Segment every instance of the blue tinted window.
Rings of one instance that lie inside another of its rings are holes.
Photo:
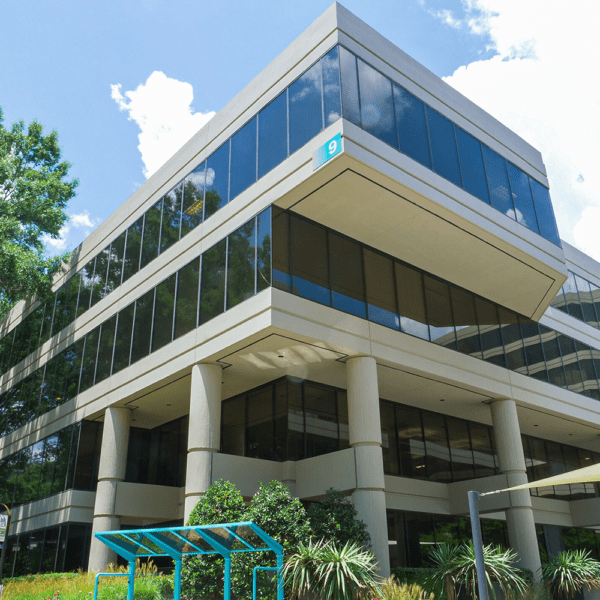
[[[212,215],[229,201],[229,166],[230,142],[229,140],[224,144],[209,157],[207,161],[206,180],[206,190],[204,212],[205,219]]]
[[[200,316],[199,323],[203,324],[224,312],[226,252],[227,240],[223,239],[205,252],[203,253],[201,261],[201,281],[200,304]]]
[[[258,116],[258,176],[259,178],[281,163],[287,156],[287,92],[283,92],[260,112]]]
[[[560,247],[561,246],[560,239],[556,224],[554,213],[549,194],[549,190],[535,180],[530,178],[530,181],[538,223],[541,235],[553,243]]]
[[[397,134],[395,125],[394,106],[391,81],[380,73],[359,59],[358,62],[361,118],[362,128],[383,141],[397,148]]]
[[[163,209],[160,242],[160,254],[166,250],[179,240],[180,236],[182,199],[183,193],[181,182],[163,197]],[[112,260],[111,262],[111,271],[112,269]]]
[[[269,207],[257,216],[257,260],[256,289],[258,293],[271,285],[271,208]]]
[[[257,118],[255,117],[234,135],[231,139],[231,158],[230,181],[230,199],[234,198],[256,181],[256,164]]]
[[[312,67],[294,83],[290,86],[288,94],[289,102],[290,153],[294,152],[304,145],[323,129],[322,101],[322,75],[321,63],[319,62]]]
[[[424,104],[410,93],[404,89],[394,85],[393,88],[400,151],[406,154],[426,167],[431,168],[431,162],[425,117]]]
[[[343,117],[360,126],[360,115],[357,72],[356,61],[356,57],[343,47],[339,47],[340,56],[341,88]]]
[[[204,194],[205,183],[206,161],[204,161],[191,173],[184,180],[181,234],[182,238],[192,229],[202,222],[203,218]]]
[[[504,214],[515,220],[515,215],[514,206],[510,194],[510,190],[506,168],[506,163],[505,159],[487,147],[482,145],[484,160],[492,206]]]
[[[473,195],[489,204],[490,202],[482,156],[481,145],[479,141],[458,127],[455,127],[456,136],[457,140],[460,165],[464,189]]]
[[[358,244],[330,233],[329,238],[329,254],[331,274],[330,276],[332,293],[332,306],[336,308],[366,319],[365,287],[363,277],[362,255],[361,248]]]
[[[508,162],[507,165],[513,201],[515,206],[516,220],[527,227],[534,232],[539,233],[539,229],[530,189],[529,182],[529,177],[520,169]]]
[[[459,167],[455,136],[454,135],[454,124],[436,111],[427,106],[426,109],[430,143],[433,162],[433,170],[440,175],[451,181],[457,185],[462,187],[461,175]]]
[[[158,256],[159,251],[161,224],[162,210],[162,198],[144,214],[144,228],[142,242],[142,248],[140,262],[140,269],[143,268]],[[96,264],[98,265],[98,260]]]
[[[339,68],[338,48],[337,46],[321,59],[323,79],[324,112],[325,128],[341,117],[340,75]]]

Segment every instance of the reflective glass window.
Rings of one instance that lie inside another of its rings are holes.
[[[206,161],[204,161],[191,173],[186,176],[183,185],[183,194],[181,233],[182,238],[195,227],[202,222],[203,218],[205,182],[206,170]]]
[[[516,219],[515,212],[509,185],[505,159],[486,146],[482,146],[484,160],[492,206],[515,221]]]
[[[445,422],[445,418],[441,415],[429,413],[423,413],[423,426],[427,463],[427,471],[429,480],[444,483],[448,483],[452,481],[452,473],[450,463],[450,456]]]
[[[78,394],[79,383],[81,367],[81,363],[83,356],[85,338],[81,338],[80,340],[70,346],[66,351],[66,359],[68,366],[68,371],[65,389],[65,401],[72,399]],[[41,380],[42,369],[39,369],[36,373],[40,372],[40,378]]]
[[[287,114],[287,91],[284,91],[261,111],[258,116],[258,178],[263,176],[287,158],[288,151]]]
[[[592,286],[588,281],[575,274],[574,276],[579,295],[579,299],[581,304],[583,316],[583,320],[587,323],[597,328],[599,324],[595,309],[594,300],[592,293]]]
[[[429,339],[429,331],[426,314],[422,275],[420,272],[403,265],[396,263],[395,266],[397,293],[399,307],[401,331],[427,340]]]
[[[154,320],[152,334],[152,353],[165,345],[171,342],[173,335],[173,324],[176,274],[173,274],[156,287],[156,295],[153,320]]]
[[[341,117],[341,99],[340,80],[339,59],[338,55],[340,47],[336,46],[326,55],[321,59],[323,82],[323,91],[324,115],[325,127],[330,125]]]
[[[399,330],[399,320],[394,282],[393,262],[388,258],[365,248],[363,251],[368,313],[369,320]]]
[[[393,85],[394,99],[400,151],[427,167],[431,169],[431,162],[424,103],[401,87]]]
[[[477,358],[482,358],[481,346],[475,310],[474,298],[472,294],[451,286],[450,293],[452,309],[456,331],[457,341],[457,349],[461,352]]]
[[[574,275],[571,271],[568,271],[568,279],[564,284],[562,289],[563,289],[567,306],[568,314],[580,320],[583,320],[583,312]]]
[[[222,404],[221,439],[221,452],[227,454],[239,456],[244,456],[245,444],[245,425],[246,403],[246,396],[243,395],[226,401]]]
[[[502,336],[500,332],[500,324],[499,317],[496,305],[477,297],[475,299],[475,305],[478,321],[483,359],[498,365],[502,367],[506,367]]]
[[[164,201],[161,199],[144,214],[144,228],[142,242],[142,247],[140,261],[140,269],[142,269],[158,256],[159,252],[161,225],[162,205]]]
[[[516,220],[534,232],[539,233],[539,229],[529,183],[529,177],[520,169],[507,161],[507,166],[512,196],[515,208]]]
[[[316,386],[306,382],[303,387],[304,396],[306,457],[317,456],[339,450],[339,438],[337,418],[337,395],[334,389],[321,386]]]
[[[492,432],[490,428],[484,425],[471,422],[469,424],[475,471],[475,477],[486,477],[496,474],[495,456],[492,437]]]
[[[80,276],[78,272],[64,284],[65,290],[65,303],[63,309],[63,321],[62,328],[66,327],[74,321],[77,315],[77,309],[80,281]],[[29,353],[37,348],[38,340],[39,327],[36,327],[35,312],[28,317],[29,320],[28,327],[31,331],[31,336],[30,340]]]
[[[207,162],[206,179],[206,186],[204,212],[204,219],[208,218],[229,201],[229,175],[230,153],[230,141],[228,140],[208,158]]]
[[[54,297],[46,302],[44,308],[44,313],[41,331],[40,334],[40,344],[45,343],[50,337],[52,329],[52,325],[56,295]]]
[[[121,281],[126,237],[126,232],[124,232],[111,243],[109,265],[106,289],[106,295],[112,291],[117,287],[121,285]]]
[[[288,412],[287,389],[287,381],[280,381],[275,384],[274,395],[274,460],[279,461],[284,461],[288,460]]]
[[[548,189],[535,180],[531,178],[529,179],[535,207],[540,233],[543,237],[561,248],[560,238]]]
[[[296,217],[292,217],[291,262],[293,266],[293,278],[292,285],[293,293],[326,305],[331,305],[329,285],[329,277],[327,243],[327,234],[326,230]]]
[[[232,136],[231,141],[230,195],[230,199],[234,198],[255,182],[257,177],[257,118],[255,117]]]
[[[456,336],[454,328],[449,289],[447,284],[425,274],[424,279],[424,288],[430,334],[430,339],[437,344],[454,349],[456,348]]]
[[[86,335],[85,340],[84,351],[82,363],[79,392],[80,393],[90,388],[94,382],[95,370],[96,366],[100,327],[97,327]]]
[[[566,382],[560,349],[559,346],[557,333],[541,325],[539,326],[542,342],[542,346],[546,367],[548,374],[548,381],[554,385],[562,387],[566,387]]]
[[[329,233],[329,246],[332,298],[332,306],[336,308],[366,319],[365,290],[363,276],[362,254],[360,245],[334,234]]]
[[[255,220],[253,219],[239,228],[228,236],[227,288],[227,309],[229,309],[255,294],[255,265],[256,241]]]
[[[382,436],[382,446],[384,469],[384,473],[392,475],[400,475],[398,459],[397,441],[395,419],[395,412],[393,404],[385,402],[380,402],[380,413]]]
[[[506,366],[511,370],[522,373],[527,374],[527,368],[525,360],[524,348],[524,344],[519,325],[518,316],[513,312],[503,308],[498,307],[499,319],[502,324],[501,333],[505,350]]]
[[[292,291],[291,285],[290,254],[290,214],[274,207],[272,224],[273,232],[273,286],[286,291]]]
[[[433,170],[440,175],[457,185],[462,187],[462,181],[458,159],[457,149],[453,123],[439,113],[426,105],[426,111],[429,136],[432,158]]]
[[[208,250],[203,253],[201,261],[201,281],[200,304],[200,314],[199,321],[202,325],[224,311],[225,287],[226,240],[223,239]]]
[[[131,341],[132,334],[135,303],[133,302],[118,313],[117,332],[115,338],[115,345],[112,372],[116,373],[129,365]]]
[[[94,274],[92,282],[91,306],[95,305],[100,300],[106,296],[106,285],[110,260],[110,244],[96,256],[94,270]]]
[[[394,104],[392,92],[392,85],[390,80],[358,58],[358,68],[360,99],[361,123],[363,129],[397,149],[398,143],[394,111]]]
[[[100,456],[102,432],[103,432],[103,424],[98,422],[81,421],[81,430],[76,448],[77,448],[77,463],[72,485],[75,489],[95,491]],[[76,429],[74,432],[77,437],[78,433]]]
[[[123,274],[122,281],[123,283],[133,275],[138,272],[139,268],[143,225],[144,217],[142,216],[127,229],[127,234],[125,255],[123,265]]]
[[[561,351],[567,384],[568,389],[575,391],[581,391],[582,387],[582,377],[577,357],[574,340],[565,336],[559,336],[559,344]]]
[[[342,105],[343,117],[359,126],[361,122],[360,117],[360,111],[356,57],[344,48],[339,46],[340,60],[341,84]]]
[[[406,407],[396,406],[396,419],[398,435],[398,445],[400,458],[401,472],[401,476],[422,479],[427,479],[427,469],[425,455],[425,446],[423,438],[423,434],[420,411],[412,409]]]
[[[178,338],[196,327],[198,311],[199,275],[199,269],[200,263],[199,259],[195,259],[178,271],[177,280],[177,291],[175,311],[174,339]]]
[[[464,189],[481,200],[489,204],[490,202],[480,142],[475,138],[460,128],[455,126],[455,130],[458,149],[459,160]]]
[[[322,65],[319,61],[307,71],[288,88],[289,116],[290,155],[303,146],[323,129],[322,82]]]
[[[149,354],[150,348],[153,309],[155,290],[152,289],[136,300],[135,316],[133,329],[131,349],[131,365]]]
[[[453,481],[460,481],[475,478],[473,451],[472,452],[468,423],[465,421],[448,417],[446,417],[452,465]]]
[[[296,381],[292,381],[288,380],[287,384],[288,396],[288,460],[301,460],[305,455],[304,433],[305,429],[304,409],[302,389],[302,384]]]
[[[115,315],[102,324],[98,348],[97,363],[95,379],[95,385],[108,377],[111,373],[112,362],[116,322],[117,320],[117,315]]]
[[[256,275],[256,289],[257,293],[265,289],[271,285],[271,208],[268,208],[257,216],[257,247],[256,252],[257,256]]]
[[[56,292],[55,313],[53,321],[51,336],[56,335],[62,328],[64,309],[66,301],[66,292],[67,290],[65,284]],[[22,350],[23,348],[23,334],[28,333],[23,327],[17,327],[15,340],[15,344],[19,350],[19,354],[15,363],[21,361],[24,357]]]
[[[271,385],[248,394],[246,440],[246,456],[253,458],[269,460],[273,460],[273,391]]]
[[[181,183],[176,186],[163,197],[163,208],[160,239],[160,254],[166,250],[179,240],[182,214],[183,184]]]

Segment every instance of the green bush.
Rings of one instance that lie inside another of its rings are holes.
[[[600,588],[600,563],[590,556],[590,551],[584,550],[564,550],[542,566],[542,577],[549,586],[554,595],[568,599],[575,598],[576,594],[584,589]]]

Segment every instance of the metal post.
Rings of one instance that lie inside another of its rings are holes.
[[[282,574],[283,570],[283,554],[277,551],[277,600],[284,600],[284,594]]]
[[[129,561],[128,585],[127,596],[127,600],[133,600],[134,596],[134,586],[135,574],[136,564],[134,559],[133,561]]]
[[[231,596],[231,558],[228,556],[224,556],[225,569],[224,570],[224,600],[230,600]]]
[[[181,590],[181,578],[182,560],[175,560],[175,565],[174,588],[174,593],[173,600],[180,600]]]
[[[0,557],[0,597],[2,592],[3,571],[6,555],[10,525],[11,517],[11,512],[9,508],[4,504],[0,504],[2,506],[6,509],[7,513],[6,527],[5,536],[2,542],[2,551]]]
[[[468,491],[468,497],[470,514],[472,529],[472,534],[475,557],[479,596],[479,600],[488,600],[488,590],[483,551],[479,512],[477,503],[481,495],[478,491]]]

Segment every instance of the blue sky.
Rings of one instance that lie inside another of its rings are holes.
[[[49,240],[49,252],[73,248],[137,189],[151,173],[318,17],[332,3],[328,0],[306,0],[294,3],[268,0],[207,2],[148,0],[85,2],[70,0],[22,0],[5,4],[0,11],[5,26],[0,40],[0,100],[6,126],[18,119],[38,119],[48,130],[57,129],[65,158],[73,164],[71,175],[81,180],[77,195],[67,210],[72,217],[60,240]],[[577,0],[569,4],[555,0],[377,0],[368,2],[348,0],[342,4],[390,40],[541,150],[549,175],[551,191],[562,237],[600,260],[600,93],[600,56],[596,44],[600,5],[596,0]]]

